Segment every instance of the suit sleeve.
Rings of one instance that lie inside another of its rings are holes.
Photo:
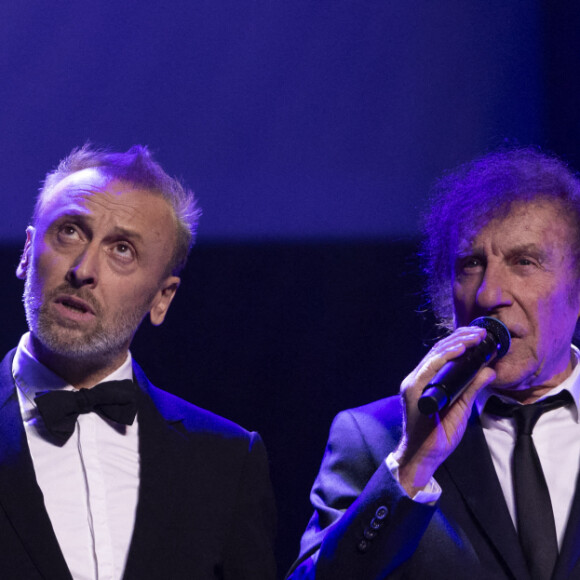
[[[227,555],[224,565],[224,579],[229,580],[274,580],[276,576],[276,568],[274,556],[274,542],[276,522],[275,502],[269,475],[268,461],[264,444],[257,433],[252,433],[246,459],[240,476],[235,511],[230,522],[224,522],[224,526],[230,527],[231,533],[229,537]]]
[[[383,460],[397,442],[387,429],[381,427],[381,448],[378,457],[365,434],[372,432],[375,437],[377,430],[374,425],[364,425],[352,411],[345,411],[337,416],[332,425],[325,454],[311,493],[314,513],[302,538],[300,556],[286,577],[293,580],[345,580],[355,578],[359,580],[374,580],[399,577],[406,562],[410,559],[430,522],[435,511],[434,507],[416,503],[409,499],[391,474]]]

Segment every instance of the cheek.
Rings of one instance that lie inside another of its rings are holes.
[[[51,251],[47,246],[43,251],[35,253],[33,260],[33,273],[34,283],[44,294],[53,290],[64,283],[67,277],[67,274],[71,266],[71,261],[67,259],[63,256]]]
[[[102,298],[103,302],[107,304],[107,311],[114,317],[124,313],[129,309],[142,310],[147,310],[149,305],[157,291],[157,287],[152,286],[149,280],[132,280],[115,278],[106,285],[101,285]]]
[[[41,281],[48,281],[57,277],[60,273],[59,271],[62,267],[59,261],[52,256],[44,254],[36,261],[35,268],[36,278]]]
[[[457,326],[463,326],[468,324],[472,320],[471,313],[473,310],[474,302],[474,298],[468,290],[462,285],[456,282],[453,285],[453,305]]]
[[[34,248],[34,259],[38,269],[47,270],[49,271],[59,266],[60,263],[63,262],[63,257],[53,250],[49,244],[43,241]]]
[[[549,345],[564,344],[569,345],[573,336],[578,316],[578,300],[572,301],[570,291],[556,293],[550,298],[538,300],[536,316],[538,323],[539,340],[550,349]]]

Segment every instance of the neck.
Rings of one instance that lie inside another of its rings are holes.
[[[515,400],[523,404],[531,404],[535,402],[540,398],[549,393],[555,387],[551,386],[544,386],[540,387],[528,388],[524,390],[502,389],[492,389],[497,393]]]
[[[90,388],[97,384],[121,366],[126,360],[128,353],[127,348],[114,356],[109,355],[91,358],[74,358],[48,351],[32,333],[29,345],[32,354],[38,361],[77,389]]]
[[[511,385],[504,388],[493,387],[493,391],[497,393],[513,399],[523,404],[531,404],[535,402],[540,398],[548,394],[555,388],[563,383],[572,373],[576,365],[576,356],[571,353],[567,366],[561,371],[554,374],[547,380],[539,382],[537,377],[530,383],[526,382],[515,385]]]

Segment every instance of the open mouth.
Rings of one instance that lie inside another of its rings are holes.
[[[64,306],[73,311],[84,314],[89,313],[94,314],[92,308],[84,301],[76,298],[72,296],[60,296],[55,302]]]

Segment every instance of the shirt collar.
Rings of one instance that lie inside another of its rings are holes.
[[[23,395],[30,407],[35,407],[34,398],[37,392],[41,391],[62,389],[67,390],[74,390],[73,386],[69,384],[62,378],[42,364],[34,357],[29,348],[29,341],[30,333],[26,333],[20,339],[12,365],[12,372],[17,387]],[[122,365],[102,380],[102,381],[133,379],[132,362],[132,356],[128,351],[126,359]]]
[[[577,363],[580,361],[580,351],[575,345],[571,345],[571,349],[573,360],[573,369],[571,374],[559,385],[550,390],[547,394],[537,400],[542,400],[547,397],[555,395],[566,389],[572,396],[574,401],[575,417],[575,421],[578,422],[580,417],[580,364]],[[494,395],[506,402],[511,403],[518,402],[506,396],[495,393],[492,388],[486,386],[478,393],[475,404],[479,414],[482,415],[485,404],[490,396]]]

